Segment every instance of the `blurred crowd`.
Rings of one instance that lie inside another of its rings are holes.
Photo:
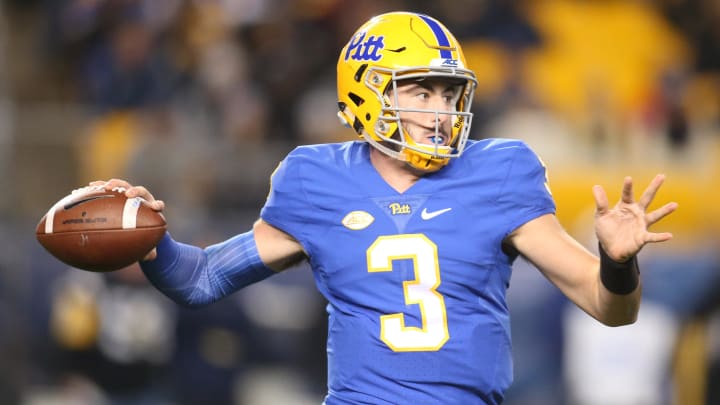
[[[444,22],[463,44],[469,67],[477,72],[479,87],[473,104],[473,139],[497,136],[523,138],[547,161],[561,220],[574,235],[584,236],[592,219],[590,187],[598,180],[617,186],[627,169],[646,177],[651,170],[669,170],[669,191],[659,199],[680,201],[680,210],[670,225],[679,240],[673,248],[646,249],[645,300],[638,324],[622,329],[606,329],[568,307],[565,299],[524,262],[518,262],[510,289],[516,381],[508,395],[508,404],[720,404],[720,304],[720,209],[715,205],[720,157],[720,3],[716,0],[45,0],[0,0],[0,182],[5,190],[0,207],[0,403],[47,404],[320,404],[325,384],[325,307],[306,268],[284,273],[202,310],[180,309],[152,288],[135,266],[108,275],[68,269],[41,250],[30,231],[50,204],[89,180],[121,177],[146,186],[167,204],[166,216],[175,239],[204,246],[249,228],[263,203],[273,168],[294,145],[354,139],[336,119],[335,71],[337,54],[355,29],[373,14],[402,9],[427,13]]]

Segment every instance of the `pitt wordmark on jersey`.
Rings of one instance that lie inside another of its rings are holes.
[[[289,154],[273,175],[271,192],[261,214],[263,220],[296,238],[307,252],[318,289],[328,301],[329,331],[327,346],[329,367],[327,404],[362,403],[382,404],[401,403],[499,403],[512,379],[512,366],[508,312],[505,295],[509,284],[514,257],[503,251],[502,241],[510,232],[528,221],[556,210],[547,187],[545,168],[534,153],[521,141],[496,139],[478,141],[468,141],[462,158],[452,160],[443,170],[423,176],[408,190],[399,194],[382,179],[369,160],[369,143],[357,142],[299,147]]]

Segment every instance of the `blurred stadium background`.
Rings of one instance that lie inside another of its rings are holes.
[[[337,53],[356,27],[373,14],[402,9],[429,13],[447,24],[464,45],[466,57],[479,78],[473,137],[510,137],[525,139],[546,161],[560,220],[575,237],[593,247],[591,185],[602,184],[615,201],[624,175],[633,175],[639,191],[658,171],[668,175],[657,202],[678,201],[681,209],[657,228],[674,232],[676,239],[661,246],[648,246],[642,253],[645,301],[637,324],[621,329],[603,328],[578,312],[526,263],[518,262],[509,292],[515,356],[515,383],[508,395],[507,404],[699,405],[720,403],[720,252],[720,3],[716,0],[457,0],[451,1],[345,0],[1,0],[0,9],[0,249],[0,404],[319,404],[325,388],[324,303],[315,291],[308,271],[291,271],[202,310],[182,310],[149,287],[136,266],[103,276],[67,268],[44,253],[31,232],[50,204],[89,180],[122,177],[146,186],[168,203],[166,214],[175,238],[204,245],[248,229],[265,199],[270,171],[294,145],[351,139],[353,135],[336,123],[335,68]]]

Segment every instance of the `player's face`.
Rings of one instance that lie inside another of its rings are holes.
[[[397,88],[397,99],[398,107],[404,109],[423,110],[425,111],[400,111],[400,117],[403,127],[416,143],[446,145],[450,138],[454,114],[463,86],[440,80],[413,81],[399,82]],[[391,91],[389,95],[392,103],[396,100]]]

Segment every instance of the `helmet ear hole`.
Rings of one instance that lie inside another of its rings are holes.
[[[357,106],[361,106],[365,101],[363,98],[354,93],[349,93],[348,96],[353,103]]]
[[[368,66],[368,64],[362,64],[358,69],[355,74],[354,76],[354,80],[357,82],[360,82],[362,75]]]

